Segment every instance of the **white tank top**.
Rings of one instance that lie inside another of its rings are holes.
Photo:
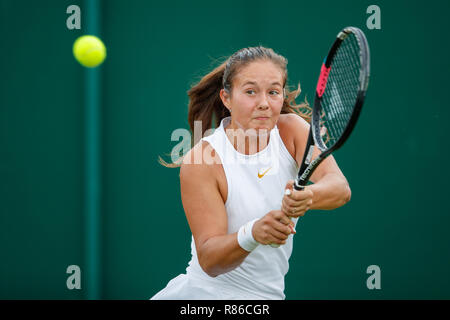
[[[285,186],[288,180],[294,179],[298,170],[296,162],[286,148],[279,134],[277,126],[271,129],[269,143],[265,148],[259,152],[251,155],[242,154],[236,151],[226,134],[224,129],[230,122],[230,117],[222,120],[220,125],[213,134],[202,139],[208,142],[221,159],[228,186],[228,194],[225,206],[228,218],[228,233],[236,233],[242,225],[251,220],[262,217],[272,210],[280,210]],[[286,244],[276,248],[266,245],[260,245],[246,257],[244,261],[236,268],[231,271],[212,278],[203,271],[198,260],[194,241],[192,237],[191,249],[192,257],[186,270],[187,275],[205,280],[212,281],[218,286],[222,285],[240,291],[252,294],[263,299],[284,299],[284,279],[289,267],[288,261],[293,247],[293,239],[292,234],[287,240]]]

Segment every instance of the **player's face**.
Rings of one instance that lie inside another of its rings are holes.
[[[236,129],[240,128],[244,130],[253,129],[260,131],[269,131],[274,128],[278,120],[284,100],[283,84],[284,82],[282,69],[270,61],[263,60],[252,62],[241,69],[233,80],[231,95],[221,92],[225,106],[231,110],[232,121],[231,126]]]

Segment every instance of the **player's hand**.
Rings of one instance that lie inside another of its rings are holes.
[[[286,243],[286,240],[291,233],[295,233],[294,224],[284,212],[279,210],[275,210],[269,212],[262,218],[254,223],[253,227],[252,232],[254,239],[260,243],[265,245],[270,244],[275,244],[282,245]]]
[[[310,208],[313,202],[313,192],[307,187],[303,190],[299,191],[294,189],[293,186],[294,180],[289,180],[285,188],[286,192],[282,200],[282,210],[288,217],[293,218],[297,218],[303,216]]]

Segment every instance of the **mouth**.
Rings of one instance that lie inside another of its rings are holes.
[[[262,116],[263,117],[256,117],[253,119],[261,121],[265,121],[270,119],[270,117],[266,117]]]

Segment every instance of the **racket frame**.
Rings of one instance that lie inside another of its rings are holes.
[[[311,120],[311,124],[305,151],[299,171],[298,175],[294,182],[294,188],[302,191],[307,184],[312,174],[322,161],[332,153],[341,147],[350,135],[359,117],[365,97],[369,81],[370,73],[370,54],[367,40],[364,34],[360,29],[353,27],[345,27],[337,36],[323,64],[316,89],[315,97]],[[354,108],[351,116],[343,132],[337,141],[331,147],[327,147],[322,138],[320,131],[320,125],[322,106],[322,96],[326,88],[327,81],[332,65],[333,60],[339,48],[345,39],[352,33],[355,35],[360,47],[360,59],[361,67],[359,77],[359,87]],[[315,159],[311,161],[315,145],[321,152]]]

